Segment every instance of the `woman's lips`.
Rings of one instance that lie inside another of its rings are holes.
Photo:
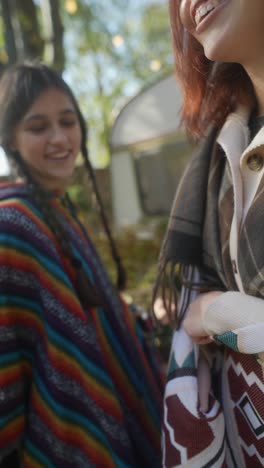
[[[200,25],[199,24],[206,15],[211,11],[215,9],[221,1],[217,0],[207,0],[209,1],[204,1],[194,9],[194,17],[193,19],[196,26]]]
[[[46,155],[47,159],[56,160],[63,160],[67,158],[70,154],[70,153],[69,149],[68,151],[52,153],[50,153]]]
[[[191,13],[195,28],[195,32],[198,34],[202,32],[214,19],[218,13],[230,0],[213,0],[201,1],[201,0],[194,3]]]

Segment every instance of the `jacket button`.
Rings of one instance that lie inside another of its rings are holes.
[[[248,157],[247,162],[248,168],[253,171],[260,171],[263,167],[264,164],[263,157],[262,155],[255,153]]]

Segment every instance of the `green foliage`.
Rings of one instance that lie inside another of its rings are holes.
[[[159,233],[154,235],[153,238],[139,238],[135,229],[125,229],[115,237],[119,252],[126,270],[128,279],[127,286],[127,293],[131,295],[134,301],[149,310],[151,303],[151,294],[152,288],[157,272],[157,261],[162,239]],[[108,242],[104,234],[94,236],[94,241],[97,246],[98,250],[106,265],[106,267],[113,281],[116,279],[116,272],[109,248]]]
[[[69,15],[64,9],[63,18],[65,29],[65,38],[67,61],[67,76],[74,89],[81,104],[90,126],[90,138],[93,160],[97,166],[109,162],[110,151],[109,146],[109,141],[112,125],[119,111],[130,96],[134,95],[142,86],[156,79],[159,73],[163,74],[172,69],[172,56],[170,40],[170,30],[168,22],[167,5],[157,1],[153,2],[144,0],[140,2],[116,0],[97,0],[83,1],[79,0],[77,14]],[[150,69],[152,60],[160,61],[160,71],[154,72]],[[114,45],[114,39],[117,35],[123,39],[119,47]]]
[[[0,0],[1,10],[0,35],[0,65],[28,58],[41,58],[61,71],[64,66],[64,52],[66,56],[66,79],[72,85],[91,127],[90,136],[93,163],[98,166],[105,166],[109,161],[110,153],[109,142],[112,125],[124,102],[144,85],[156,78],[159,73],[164,74],[172,67],[172,58],[167,8],[163,1],[151,0],[76,0],[77,11],[73,14],[67,13],[67,0],[26,0],[22,2],[11,2],[7,0]],[[113,39],[117,35],[123,39],[123,43],[115,47]],[[152,60],[159,64],[154,73],[151,69]],[[64,37],[64,50],[62,41]]]
[[[7,63],[8,59],[5,42],[4,27],[4,23],[2,15],[0,17],[0,64],[3,64]]]
[[[59,0],[26,0],[20,1],[0,0],[1,14],[2,23],[0,27],[0,65],[4,66],[18,61],[29,60],[45,60],[48,64],[53,66],[60,71],[64,68],[64,51],[62,42],[63,32],[63,28],[61,22],[59,7]],[[2,42],[4,53],[2,52]]]

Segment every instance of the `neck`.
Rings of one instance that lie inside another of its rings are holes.
[[[257,100],[258,107],[257,110],[258,115],[264,115],[264,60],[259,60],[259,62],[254,66],[248,67],[246,70],[252,82],[255,92]]]

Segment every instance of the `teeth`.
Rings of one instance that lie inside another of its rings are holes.
[[[48,158],[51,159],[64,159],[67,155],[68,157],[68,152],[63,152],[65,153],[60,153],[47,155]]]
[[[197,8],[195,16],[195,22],[197,26],[205,16],[211,11],[216,8],[216,6],[220,3],[219,0],[213,0],[209,2],[208,1],[207,5],[201,5]]]

